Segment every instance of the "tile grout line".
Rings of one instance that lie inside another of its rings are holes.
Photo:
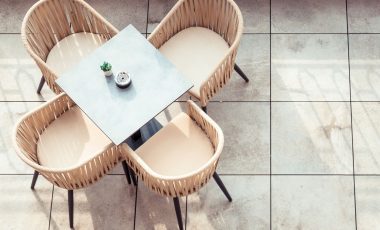
[[[137,175],[136,177],[137,179],[137,183],[135,187],[136,191],[135,189],[135,201],[134,210],[134,214],[133,229],[135,230],[136,228],[136,223],[137,209],[137,205],[138,189],[138,183],[139,185],[138,181],[139,182]]]
[[[187,229],[187,225],[188,215],[188,211],[187,213],[188,209],[188,196],[186,196],[186,200],[185,211],[185,230]]]
[[[145,33],[147,39],[148,36],[148,32],[149,18],[149,12],[150,4],[150,0],[147,0],[147,13],[146,20],[146,24]]]
[[[353,126],[352,97],[351,77],[350,58],[350,49],[349,36],[350,38],[349,32],[348,11],[348,0],[345,1],[346,5],[346,29],[347,35],[346,33],[347,39],[347,50],[348,70],[349,82],[350,102],[350,109],[351,129],[351,139],[352,159],[352,171],[353,177],[352,175],[353,181],[354,202],[355,227],[356,230],[357,230],[357,217],[356,196],[356,190],[355,169],[355,162],[354,149]]]
[[[52,189],[51,202],[49,215],[49,219],[48,230],[50,230],[51,222],[51,217],[53,205],[54,191],[55,187],[53,183]]]
[[[270,138],[269,143],[270,163],[269,188],[270,192],[269,190],[270,195],[269,204],[270,205],[269,210],[269,229],[272,230],[272,80],[272,33],[271,24],[272,26],[271,20],[272,22],[272,13],[271,9],[272,7],[271,0],[269,0],[269,31],[270,29],[269,38],[269,45],[270,50],[269,55],[269,75],[270,79],[269,83],[270,87],[269,96],[270,121],[269,128],[269,132]]]

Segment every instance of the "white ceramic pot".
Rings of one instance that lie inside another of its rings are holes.
[[[104,71],[104,75],[107,77],[114,75],[113,74],[112,70],[108,70],[110,71]]]

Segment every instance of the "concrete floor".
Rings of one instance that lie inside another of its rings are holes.
[[[245,27],[237,62],[252,80],[247,84],[235,73],[230,82],[208,107],[209,114],[223,129],[225,136],[225,144],[218,170],[234,201],[229,204],[213,180],[197,193],[181,199],[184,219],[188,229],[380,229],[380,29],[380,0],[235,0],[242,10],[245,21]],[[55,187],[43,178],[39,178],[34,192],[29,189],[33,171],[16,156],[11,141],[13,126],[20,116],[53,96],[48,87],[44,87],[41,96],[35,93],[41,74],[33,60],[27,54],[20,40],[20,28],[23,17],[34,1],[28,0],[0,0],[0,229],[68,229],[67,194],[65,190]],[[141,182],[137,189],[128,185],[120,166],[98,183],[86,189],[75,191],[75,229],[178,229],[172,200],[153,194]],[[170,0],[90,0],[90,4],[120,30],[131,23],[142,33],[149,34],[176,1]],[[157,118],[164,123],[181,110],[184,103],[179,100]]]

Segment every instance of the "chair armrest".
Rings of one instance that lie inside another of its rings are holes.
[[[227,53],[225,57],[214,70],[210,76],[201,84],[200,91],[200,102],[202,106],[206,106],[210,99],[215,95],[227,84],[231,77],[234,69],[235,61],[237,53],[237,46],[234,49],[230,48],[229,52]],[[240,43],[237,41],[237,45]]]
[[[188,107],[188,114],[196,123],[206,134],[209,138],[215,150],[215,154],[220,154],[222,150],[224,143],[224,135],[221,129],[218,124],[214,121],[198,106],[193,102],[193,101],[189,100],[187,101]]]

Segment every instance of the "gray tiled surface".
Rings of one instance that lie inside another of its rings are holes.
[[[351,83],[352,101],[379,101],[380,99],[380,54],[378,51],[380,48],[380,34],[350,34],[350,56],[351,78]]]
[[[19,34],[0,34],[0,76],[1,74],[0,83],[0,101],[43,101],[51,98],[55,94],[45,86],[40,95],[36,94],[38,84],[42,75],[39,69],[32,58],[28,54],[23,45],[21,38]]]
[[[272,229],[322,229],[355,230],[355,217],[353,179],[351,176],[272,176]]]
[[[32,0],[3,0],[1,1],[0,2],[0,21],[2,22],[0,26],[0,32],[3,33],[20,33],[21,29],[22,19],[23,21],[24,16],[28,10],[36,1]]]
[[[370,230],[378,228],[380,225],[380,220],[379,216],[380,210],[380,201],[378,195],[380,192],[380,181],[378,177],[366,176],[358,176],[354,179],[356,179],[356,187],[357,219],[358,230]]]
[[[30,167],[23,163],[17,156],[15,151],[13,147],[13,141],[12,143],[14,125],[21,117],[23,115],[32,109],[36,107],[42,103],[40,102],[0,102],[0,160],[0,174],[21,174],[32,173],[33,171]]]
[[[231,80],[218,96],[214,97],[208,108],[209,113],[223,129],[225,137],[225,146],[217,169],[234,200],[229,203],[214,181],[210,181],[202,190],[181,199],[183,219],[189,229],[356,229],[376,229],[380,224],[380,153],[379,149],[380,125],[379,35],[380,29],[380,5],[378,0],[347,0],[347,13],[345,0],[300,1],[271,0],[235,0],[242,10],[245,27],[238,55],[237,62],[250,78],[250,83],[245,83],[235,72]],[[46,86],[40,96],[35,93],[41,73],[24,49],[19,34],[22,18],[34,1],[17,1],[0,0],[0,155],[0,225],[13,229],[68,229],[67,192],[50,184],[40,176],[34,192],[29,189],[33,170],[18,159],[12,146],[12,129],[17,119],[54,95]],[[176,218],[171,200],[152,193],[140,183],[136,192],[135,188],[128,185],[119,165],[111,174],[94,185],[75,192],[74,229],[176,229]],[[140,32],[151,31],[177,1],[158,0],[118,0],[106,1],[90,0],[90,4],[120,30],[132,22]],[[186,103],[175,103],[157,117],[164,124],[186,108]]]
[[[127,25],[132,24],[136,27],[136,29],[143,33],[147,32],[146,31],[146,24],[147,12],[148,0],[114,0],[110,1],[96,0],[88,0],[87,2],[105,18],[113,25],[118,29],[121,30],[127,26]]]
[[[79,230],[80,229],[133,229],[135,196],[135,188],[132,186],[128,186],[124,175],[112,175],[104,178],[97,183],[85,189],[74,190],[74,228]],[[67,229],[69,225],[67,199],[67,190],[55,187],[53,196],[52,205],[50,225],[50,229]]]
[[[234,176],[222,176],[221,178],[229,189],[234,200],[230,203],[219,189],[214,181],[210,182],[206,187],[194,194],[188,196],[188,216],[187,229],[231,229],[232,226],[237,229],[269,229],[270,223],[270,215],[269,204],[270,200],[269,193],[269,176],[242,176],[236,181]]]
[[[350,97],[349,84],[349,79],[347,55],[347,39],[346,35],[325,35],[303,34],[291,35],[277,34],[272,36],[272,73],[271,77],[272,83],[272,99],[280,101],[349,101]]]
[[[347,174],[352,173],[351,123],[349,103],[339,102],[313,102],[279,103],[272,103],[272,172],[278,174]]]
[[[250,83],[246,83],[235,71],[229,83],[225,86],[221,92],[212,99],[214,101],[269,101],[270,95],[270,59],[269,55],[270,45],[270,38],[269,34],[245,34],[242,38],[237,58],[237,62],[240,68],[244,69],[246,75],[250,77]]]
[[[346,19],[346,4],[345,0],[305,0],[301,1],[295,0],[272,0],[271,6],[272,14],[271,22],[272,32],[279,33],[343,33],[347,32]]]
[[[355,169],[356,173],[367,174],[380,174],[380,134],[379,130],[380,124],[380,102],[364,102],[360,103],[356,102],[352,104],[353,122],[353,129],[355,157]]]
[[[47,229],[49,225],[50,210],[53,185],[42,177],[40,179],[34,191],[30,190],[30,176],[20,175],[0,175],[0,208],[1,206],[0,224],[3,228],[7,227],[9,229],[31,229],[36,230],[43,229]]]
[[[350,33],[380,33],[380,17],[379,13],[380,9],[380,1],[368,0],[347,0],[348,4],[348,27]]]

